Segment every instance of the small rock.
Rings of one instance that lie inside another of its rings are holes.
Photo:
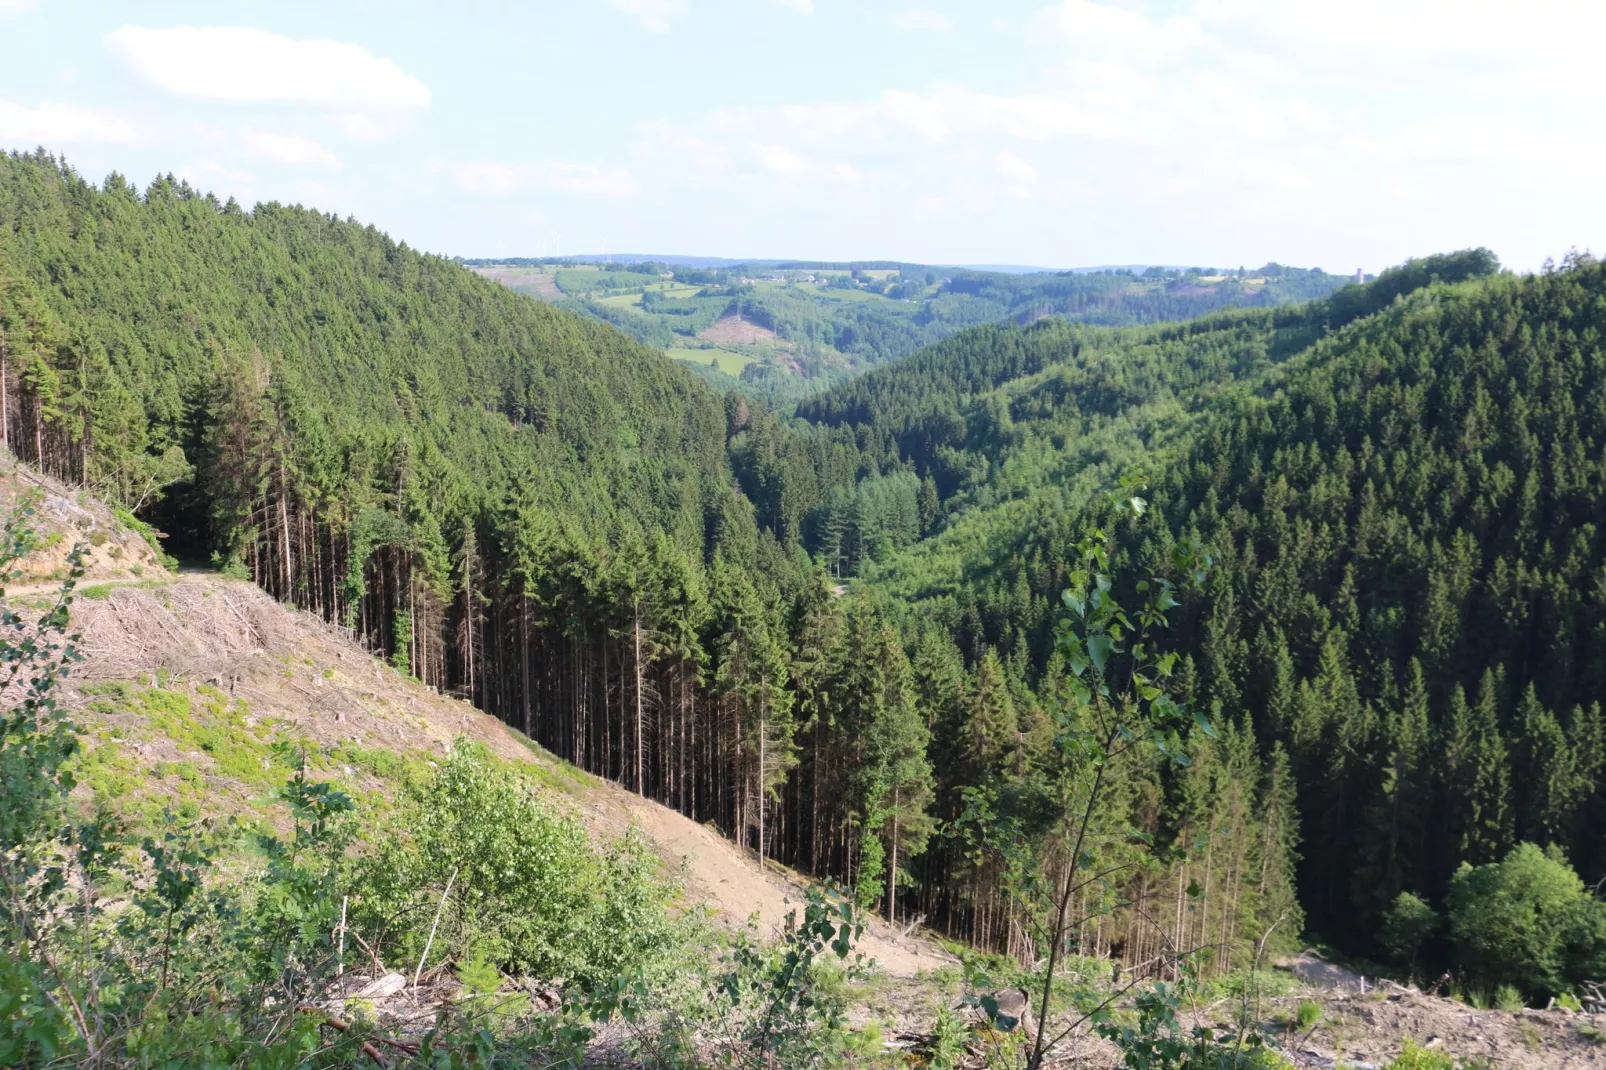
[[[393,995],[405,988],[407,983],[405,976],[398,972],[392,971],[371,982],[356,993],[356,998],[365,999],[382,999]]]

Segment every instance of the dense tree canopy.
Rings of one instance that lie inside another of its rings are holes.
[[[0,157],[0,439],[21,458],[93,489],[165,530],[174,553],[246,572],[274,594],[343,624],[404,672],[475,702],[573,762],[719,827],[755,850],[855,888],[865,903],[1034,962],[1043,950],[1020,895],[1023,864],[1051,881],[1064,871],[1045,815],[1083,657],[1057,646],[1069,572],[1091,530],[1107,527],[1112,583],[1165,582],[1178,544],[1203,546],[1214,567],[1175,609],[1173,690],[1213,731],[1187,742],[1187,763],[1134,758],[1113,769],[1099,819],[1155,845],[1157,865],[1134,866],[1124,894],[1145,909],[1111,912],[1072,936],[1079,950],[1140,966],[1166,947],[1211,946],[1211,968],[1231,968],[1270,929],[1294,938],[1301,921],[1358,952],[1417,951],[1466,865],[1502,864],[1519,841],[1559,847],[1589,884],[1604,874],[1605,659],[1606,271],[1584,259],[1537,278],[1506,277],[1484,250],[1416,261],[1307,305],[1223,311],[1188,322],[1112,327],[1056,319],[976,327],[809,400],[790,418],[740,394],[717,395],[688,371],[606,325],[536,302],[356,223],[300,208],[222,204],[168,177],[139,192],[115,174],[98,188],[43,153]],[[1108,527],[1099,489],[1142,478],[1146,505]]]

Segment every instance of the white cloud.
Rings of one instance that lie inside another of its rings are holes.
[[[107,45],[134,73],[155,86],[179,96],[236,103],[284,103],[310,105],[358,115],[396,114],[427,107],[431,98],[427,86],[389,60],[377,57],[362,46],[325,39],[297,40],[259,29],[185,26],[162,29],[125,26],[107,35]]]
[[[803,15],[812,15],[814,11],[813,0],[774,0],[779,6]]]
[[[851,163],[843,160],[823,161],[802,155],[785,146],[755,142],[751,144],[752,156],[764,171],[790,178],[819,179],[834,185],[856,185],[866,180],[863,170]]]
[[[22,13],[31,10],[35,5],[35,0],[0,0],[0,14]]]
[[[248,155],[254,159],[266,159],[278,163],[296,166],[318,166],[338,169],[341,165],[339,158],[318,142],[298,135],[252,130],[241,134],[240,140]]]
[[[458,185],[467,192],[485,195],[504,195],[515,191],[523,184],[520,172],[511,167],[489,162],[474,162],[459,167],[454,174]]]
[[[373,141],[391,137],[404,126],[404,117],[396,114],[353,112],[331,114],[329,120],[336,129],[347,136],[358,140]]]
[[[752,147],[754,155],[763,169],[782,174],[798,174],[806,170],[809,165],[804,159],[786,147],[754,143]]]
[[[459,187],[469,193],[486,196],[504,196],[532,186],[549,190],[604,196],[623,196],[633,193],[636,187],[633,177],[624,169],[566,162],[550,162],[528,167],[517,167],[491,162],[481,161],[462,165],[455,170],[454,177]]]
[[[131,119],[116,112],[83,108],[64,103],[46,102],[30,107],[0,99],[0,139],[14,145],[50,145],[79,142],[131,142],[141,139],[141,130]]]
[[[916,31],[943,33],[950,32],[954,27],[954,21],[946,15],[926,9],[912,9],[895,13],[892,17],[893,24],[902,29]]]
[[[686,17],[690,12],[690,0],[608,0],[609,5],[634,18],[642,29],[655,33],[667,33],[673,20]]]
[[[647,138],[637,151],[646,158],[663,155],[673,156],[684,165],[703,172],[722,172],[730,170],[733,164],[733,157],[729,148],[709,139],[688,133],[659,118],[646,123],[642,129]]]
[[[1001,152],[996,155],[994,162],[995,169],[1000,176],[1012,182],[1019,188],[1028,188],[1037,183],[1039,177],[1038,170],[1026,160],[1011,152]]]
[[[623,196],[635,192],[636,184],[629,172],[621,168],[569,163],[549,163],[540,168],[537,175],[550,187],[573,192],[605,196]]]
[[[232,169],[216,159],[207,159],[184,165],[176,169],[175,173],[177,177],[201,189],[214,189],[221,185],[225,191],[238,196],[254,187],[256,176],[249,172]]]

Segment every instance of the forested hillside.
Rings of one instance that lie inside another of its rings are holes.
[[[570,760],[718,828],[758,853],[851,886],[863,904],[1034,963],[1042,951],[1034,887],[1065,886],[1083,860],[1065,849],[1067,749],[1093,708],[1084,673],[1137,652],[1067,641],[1067,615],[1145,597],[1171,690],[1198,713],[1197,730],[1111,763],[1094,825],[1124,906],[1072,934],[1076,949],[1137,968],[1174,948],[1208,947],[1207,970],[1241,966],[1268,932],[1291,941],[1309,927],[1357,951],[1371,951],[1384,913],[1405,890],[1442,904],[1459,862],[1494,862],[1519,840],[1562,844],[1589,881],[1601,875],[1603,725],[1595,697],[1606,626],[1601,507],[1606,272],[1587,260],[1538,278],[1503,277],[1486,251],[1428,258],[1307,305],[1221,312],[1185,323],[1113,328],[1057,320],[975,328],[804,403],[791,419],[737,394],[719,395],[670,359],[608,327],[520,295],[353,222],[298,208],[225,205],[169,178],[139,192],[115,175],[99,188],[43,155],[0,157],[0,437],[20,458],[94,489],[167,533],[170,552],[242,575],[336,622],[424,684],[468,698]]]
[[[1606,370],[1598,340],[1606,315],[1606,270],[1584,257],[1549,275],[1444,285],[1493,270],[1486,253],[1416,263],[1307,308],[1218,319],[1122,337],[1055,327],[967,335],[810,402],[801,411],[822,425],[851,426],[934,477],[949,529],[916,549],[868,566],[873,588],[930,643],[953,639],[968,659],[997,655],[1031,687],[1053,679],[1052,610],[1069,550],[1096,515],[1089,491],[1118,471],[1145,474],[1161,524],[1116,540],[1129,575],[1160,562],[1173,539],[1200,538],[1217,558],[1216,576],[1178,631],[1186,693],[1254,736],[1261,751],[1286,750],[1302,813],[1299,888],[1312,927],[1354,949],[1377,953],[1384,915],[1403,890],[1441,902],[1460,863],[1494,863],[1520,841],[1558,845],[1591,881],[1604,873],[1600,666],[1604,656],[1601,436],[1606,433]]]

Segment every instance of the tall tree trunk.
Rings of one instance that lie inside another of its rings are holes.
[[[898,803],[899,789],[895,785],[893,796],[893,820],[887,890],[887,899],[886,910],[888,923],[893,923],[895,919],[895,900],[897,883],[899,834],[898,827]]]
[[[0,445],[10,446],[9,437],[9,355],[4,346],[0,344]]]
[[[767,759],[767,718],[765,714],[765,706],[761,699],[759,730],[759,758],[757,776],[757,796],[758,854],[761,864],[765,856],[765,832]]]
[[[633,597],[633,630],[635,702],[635,748],[634,752],[635,786],[638,794],[645,795],[643,764],[643,695],[642,691],[643,677],[641,643],[642,636],[640,603],[639,594]]]

